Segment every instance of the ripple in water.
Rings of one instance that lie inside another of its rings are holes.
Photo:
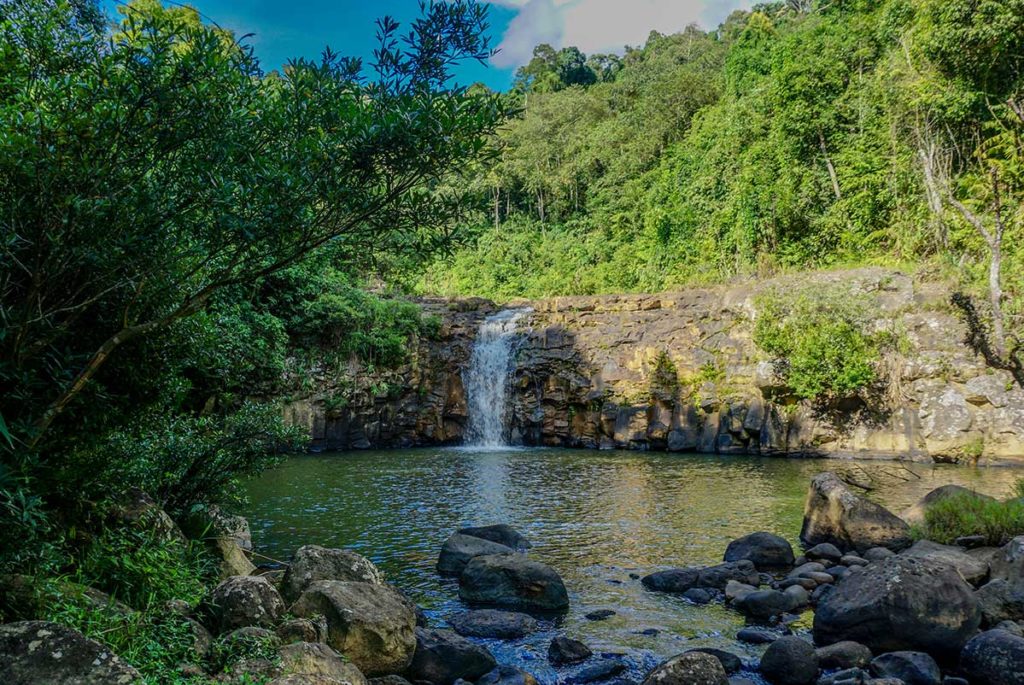
[[[577,669],[551,669],[546,660],[547,643],[559,632],[584,641],[597,653],[616,654],[629,665],[628,677],[636,681],[663,659],[696,647],[725,647],[751,662],[758,655],[757,648],[739,645],[731,639],[744,624],[742,616],[719,605],[696,607],[678,598],[645,591],[635,577],[668,567],[718,563],[729,540],[760,529],[775,532],[797,544],[806,489],[812,475],[824,470],[856,468],[860,474],[888,474],[871,496],[897,513],[940,484],[957,483],[994,496],[1007,495],[1019,470],[912,465],[902,480],[888,477],[898,470],[892,463],[693,456],[635,452],[598,452],[538,449],[498,451],[463,448],[349,453],[297,457],[247,485],[255,549],[271,557],[285,560],[303,543],[350,548],[374,560],[393,583],[408,591],[427,611],[434,624],[443,625],[446,617],[466,609],[457,598],[457,582],[440,578],[434,568],[441,545],[458,527],[506,522],[521,530],[534,544],[529,556],[550,564],[562,575],[570,592],[571,611],[535,635],[509,642],[484,641],[500,662],[518,665],[548,684],[563,680]],[[605,608],[618,612],[607,621],[589,622],[583,614]]]

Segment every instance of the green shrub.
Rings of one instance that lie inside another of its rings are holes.
[[[860,309],[847,292],[826,290],[784,296],[774,292],[758,299],[758,315],[754,330],[754,341],[761,350],[776,358],[780,370],[797,396],[813,400],[854,395],[875,381],[875,365],[880,357],[881,337],[864,332],[866,325]]]
[[[984,499],[965,494],[944,498],[926,510],[924,524],[914,530],[916,536],[944,544],[951,544],[959,537],[979,535],[984,536],[987,545],[1001,546],[1013,538],[1024,533],[1024,501],[1016,499],[1003,502]],[[1022,487],[1018,482],[1018,489]]]

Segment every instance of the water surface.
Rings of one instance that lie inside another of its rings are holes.
[[[547,684],[566,679],[574,670],[553,670],[545,660],[550,637],[560,632],[587,642],[597,652],[620,655],[630,666],[629,678],[637,679],[663,659],[693,647],[718,646],[753,659],[757,651],[731,640],[744,623],[742,616],[719,605],[698,607],[678,598],[644,591],[636,577],[666,567],[718,563],[729,540],[757,530],[773,531],[797,543],[809,478],[823,470],[840,470],[873,487],[870,496],[897,513],[940,484],[957,483],[996,497],[1006,495],[1021,472],[1010,469],[820,460],[790,460],[615,451],[608,452],[536,449],[485,451],[459,449],[354,452],[296,457],[248,485],[248,512],[257,551],[284,561],[303,543],[353,549],[373,560],[389,578],[423,606],[434,623],[443,626],[445,617],[466,609],[457,598],[457,583],[439,578],[434,568],[441,544],[458,527],[504,522],[522,531],[534,545],[530,556],[550,564],[563,576],[570,593],[571,611],[536,635],[515,642],[487,642],[500,661],[519,664]],[[618,613],[608,621],[589,622],[583,614],[606,607]]]

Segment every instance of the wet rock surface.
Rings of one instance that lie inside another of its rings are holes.
[[[569,602],[567,590],[561,578],[551,567],[520,555],[486,555],[473,558],[466,566],[459,579],[459,593],[461,598],[470,603],[486,604],[533,611],[560,611],[568,608]]]
[[[299,598],[304,590],[314,582],[324,580],[363,582],[379,584],[384,583],[384,577],[371,561],[356,553],[348,550],[326,548],[315,545],[305,545],[297,550],[285,573],[281,587],[281,593],[286,600],[293,602]]]

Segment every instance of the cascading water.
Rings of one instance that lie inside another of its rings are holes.
[[[487,318],[481,325],[473,347],[470,363],[463,376],[468,408],[468,423],[465,440],[467,446],[488,448],[507,447],[506,418],[508,388],[512,370],[512,357],[518,337],[517,328],[519,322],[532,309],[514,309],[501,311]]]

